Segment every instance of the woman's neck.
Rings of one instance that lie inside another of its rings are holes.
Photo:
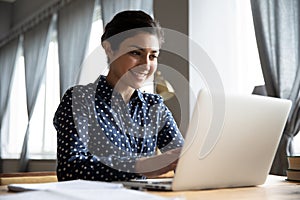
[[[131,87],[122,83],[122,82],[118,80],[113,78],[114,77],[108,75],[106,79],[108,83],[108,84],[112,86],[116,92],[120,93],[125,103],[128,103],[131,97],[135,90]]]

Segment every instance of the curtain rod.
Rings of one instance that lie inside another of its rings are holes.
[[[37,25],[44,20],[45,20],[58,11],[63,7],[72,1],[74,0],[59,0],[43,9],[37,13],[30,17],[20,24],[12,28],[4,38],[0,40],[0,48],[12,40],[18,37],[24,33],[25,32],[31,29]]]

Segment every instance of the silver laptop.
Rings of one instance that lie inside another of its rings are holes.
[[[267,177],[279,143],[291,106],[291,101],[287,100],[269,97],[253,95],[219,95],[210,93],[207,89],[199,92],[193,115],[187,131],[184,145],[179,159],[174,178],[170,179],[157,179],[135,180],[122,182],[125,187],[140,189],[171,190],[195,190],[234,187],[254,186],[263,184]]]

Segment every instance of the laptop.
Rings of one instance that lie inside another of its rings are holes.
[[[185,142],[174,174],[174,178],[160,179],[131,180],[122,183],[126,188],[160,190],[173,190],[173,191],[210,189],[234,187],[241,187],[261,185],[265,182],[270,170],[291,106],[291,101],[282,99],[263,96],[253,95],[214,94],[206,90],[201,90],[198,95],[193,114],[185,138]]]

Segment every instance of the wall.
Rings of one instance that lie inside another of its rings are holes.
[[[41,10],[49,5],[53,4],[53,2],[57,2],[59,0],[17,0],[14,4],[12,22],[12,26],[16,26],[20,24],[25,20],[30,17],[33,16]]]
[[[0,2],[0,39],[7,35],[10,29],[12,20],[12,12],[13,4],[5,2]]]
[[[154,16],[160,23],[163,28],[165,28],[180,32],[186,36],[188,36],[188,1],[176,0],[154,0]],[[184,135],[186,131],[189,119],[189,89],[187,85],[183,84],[174,76],[174,72],[172,73],[165,67],[161,67],[160,70],[165,79],[169,81],[174,88],[177,96],[167,101],[166,100],[166,104],[173,113],[174,117],[177,122],[182,133]],[[180,42],[181,48],[181,55],[177,55],[167,50],[161,52],[160,57],[160,63],[169,67],[173,68],[175,72],[177,72],[181,74],[185,80],[189,80],[189,64],[187,60],[188,56],[188,41],[172,41],[172,39],[166,37],[166,42],[175,43],[173,44]],[[165,44],[162,49],[164,48]]]
[[[189,17],[190,15],[189,26],[190,38],[200,46],[206,53],[208,58],[213,62],[214,66],[212,66],[216,71],[217,76],[211,76],[211,80],[216,83],[216,77],[221,80],[224,90],[228,93],[235,93],[250,94],[255,85],[264,85],[256,42],[253,23],[250,1],[230,0],[225,1],[213,0],[189,0]],[[199,79],[201,79],[195,71],[193,67],[190,67],[190,81],[195,94],[200,89],[199,84]],[[191,61],[199,56],[199,51],[190,49],[189,54]],[[202,60],[201,65],[208,67]],[[192,109],[194,103],[192,100],[190,103]],[[208,78],[207,74],[201,77]]]
[[[57,0],[18,0],[13,3],[1,2],[0,3],[0,40],[4,38],[9,32],[12,29],[23,23],[25,21],[35,15],[40,11],[49,5],[53,4],[53,3],[59,1]]]
[[[194,41],[204,50],[213,62],[221,77],[224,85],[228,89],[235,84],[232,72],[233,72],[233,68],[236,64],[236,49],[237,29],[236,24],[237,20],[235,19],[236,9],[235,0],[224,1],[214,0],[190,0],[190,13],[189,11],[190,19],[190,38]],[[194,77],[195,72],[191,71],[192,85],[197,85],[198,77]],[[193,51],[190,55],[194,55]]]

